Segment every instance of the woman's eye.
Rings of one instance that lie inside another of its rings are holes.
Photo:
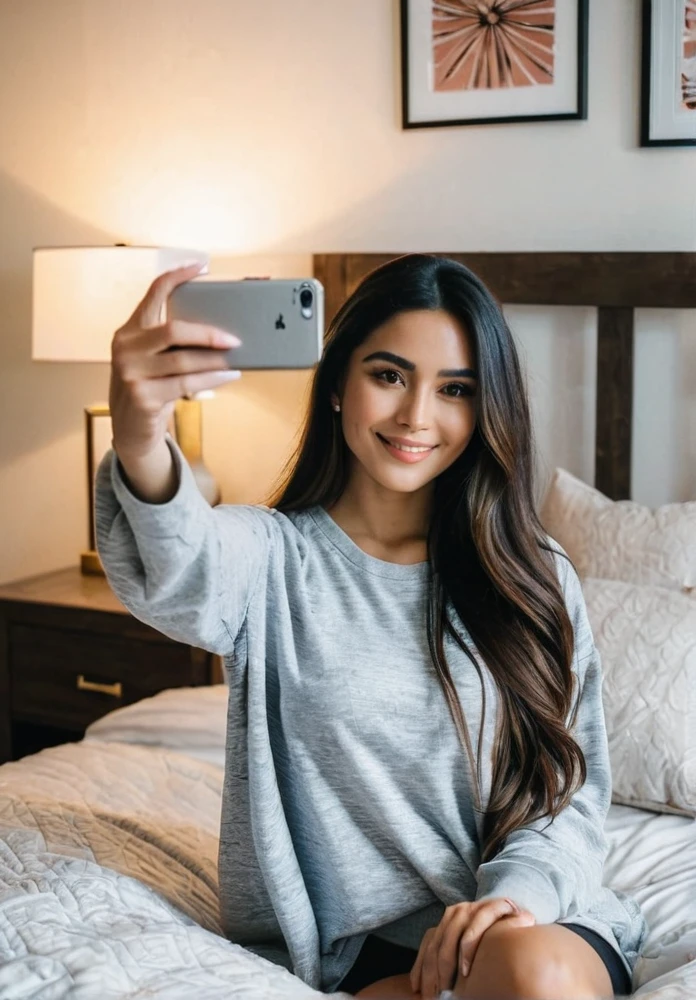
[[[400,373],[394,370],[387,369],[385,370],[381,370],[374,373],[374,377],[379,380],[384,381],[391,385],[396,384],[395,382],[388,379],[388,376],[396,376],[399,380],[401,377]]]
[[[474,395],[474,389],[470,386],[463,383],[453,383],[444,387],[445,390],[458,390],[454,393],[446,392],[446,395],[450,395],[454,398],[461,398]]]

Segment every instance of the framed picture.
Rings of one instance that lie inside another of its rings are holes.
[[[641,146],[677,146],[696,145],[696,0],[643,0],[642,69],[641,130]]]
[[[588,0],[401,0],[402,101],[404,129],[413,128],[587,118],[587,68]]]

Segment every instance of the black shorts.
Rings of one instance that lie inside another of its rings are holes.
[[[369,933],[353,966],[335,990],[354,994],[368,985],[384,978],[397,975],[408,974],[414,965],[418,952],[412,949],[390,943]],[[610,976],[614,994],[618,996],[630,996],[632,985],[631,979],[615,949],[598,934],[582,926],[570,923],[566,923],[561,925],[577,933],[593,947],[603,961]]]

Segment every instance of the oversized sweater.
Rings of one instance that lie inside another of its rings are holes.
[[[560,553],[554,558],[575,634],[573,669],[578,678],[579,710],[573,734],[586,756],[587,781],[550,825],[548,816],[513,832],[493,859],[481,864],[481,816],[474,811],[473,776],[429,654],[426,632],[428,563],[396,564],[366,554],[319,505],[287,515],[260,505],[209,506],[197,490],[191,470],[175,442],[168,437],[179,475],[178,491],[166,504],[150,504],[137,499],[124,482],[114,452],[107,453],[98,470],[96,502],[97,546],[111,587],[132,614],[170,637],[224,656],[229,700],[219,859],[221,921],[229,939],[289,969],[314,988],[333,992],[352,966],[368,932],[417,950],[426,929],[439,923],[447,904],[506,896],[534,914],[539,925],[564,920],[594,929],[616,949],[631,974],[648,929],[635,899],[601,884],[607,845],[603,828],[611,797],[611,775],[601,693],[602,674],[577,575]],[[474,748],[478,746],[483,701],[480,675],[458,645],[447,635],[444,648]],[[483,806],[491,793],[492,750],[499,703],[494,680],[477,653],[485,690],[480,777]]]

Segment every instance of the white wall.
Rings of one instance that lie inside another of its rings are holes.
[[[107,368],[30,362],[31,246],[121,242],[198,246],[214,253],[214,272],[289,274],[307,272],[311,252],[350,250],[696,250],[696,149],[638,149],[639,0],[604,0],[592,4],[590,40],[590,117],[588,121],[401,131],[399,109],[397,3],[390,0],[263,0],[196,0],[4,0],[0,10],[0,581],[74,563],[87,540],[81,408],[107,396]],[[634,497],[650,504],[696,497],[694,458],[696,451],[696,334],[693,315],[646,313],[639,315]],[[592,480],[594,327],[591,313],[509,309],[531,369],[544,467],[560,464]],[[300,373],[249,373],[205,404],[206,461],[223,485],[224,499],[240,503],[260,499],[281,467],[299,423],[308,376]]]

